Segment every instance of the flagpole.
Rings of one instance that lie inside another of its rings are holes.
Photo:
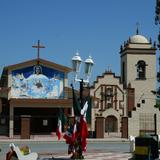
[[[80,84],[80,106],[82,110],[83,107],[83,79],[81,79]]]
[[[83,108],[83,86],[84,82],[82,78],[80,82],[79,81],[80,85],[80,105],[82,111]],[[79,150],[79,157],[80,159],[84,159],[84,157],[82,153],[82,141],[80,133],[78,139],[79,137],[79,147],[80,145]],[[80,121],[79,123],[78,127],[79,125],[79,131],[80,129]]]

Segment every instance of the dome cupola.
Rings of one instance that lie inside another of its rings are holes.
[[[149,44],[149,42],[147,38],[141,35],[137,34],[138,35],[132,35],[134,36],[130,37],[130,43],[144,44]]]

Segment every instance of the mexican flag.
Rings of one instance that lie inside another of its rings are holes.
[[[82,114],[80,121],[80,131],[82,146],[82,151],[86,151],[87,145],[87,141],[86,140],[88,136],[88,132],[87,123],[83,115]]]
[[[86,152],[87,148],[87,143],[86,138],[82,138],[81,142],[82,144],[82,151]]]
[[[88,134],[87,122],[86,121],[84,117],[82,116],[81,115],[80,126],[80,134],[82,138],[87,138]]]
[[[58,118],[58,122],[56,134],[58,138],[59,141],[61,139],[62,131],[62,122],[60,118]]]
[[[72,141],[75,141],[77,137],[77,124],[75,122],[73,129],[72,137]]]
[[[65,133],[63,137],[66,141],[67,144],[73,144],[74,140],[73,142],[72,136],[72,132],[69,128]]]
[[[88,102],[87,100],[82,110],[81,111],[80,126],[80,133],[81,137],[82,141],[81,139],[82,145],[82,150],[85,151],[86,151],[87,146],[87,142],[86,139],[88,136],[88,130],[87,126],[86,115],[88,107]]]
[[[62,128],[66,123],[66,117],[62,109],[60,107],[58,114],[58,121],[56,134],[58,138],[59,141],[61,138],[62,132]]]

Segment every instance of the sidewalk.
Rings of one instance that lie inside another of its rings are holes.
[[[0,142],[16,142],[20,141],[29,142],[49,142],[47,141],[57,142],[58,140],[56,135],[31,135],[30,139],[20,139],[20,136],[14,136],[14,138],[10,138],[6,136],[0,136]],[[87,141],[90,142],[129,142],[129,140],[124,138],[121,138],[114,137],[110,138],[88,138]],[[65,141],[62,137],[61,140],[58,142],[65,142]]]

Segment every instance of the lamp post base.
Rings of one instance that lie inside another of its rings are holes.
[[[70,159],[84,159],[84,156],[79,154],[78,152],[74,152],[72,156],[71,155]]]

